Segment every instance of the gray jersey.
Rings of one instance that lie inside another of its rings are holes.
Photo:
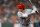
[[[25,26],[29,25],[30,21],[30,18],[27,16],[30,15],[32,10],[31,9],[27,9],[26,8],[25,13],[23,13],[19,11],[17,14],[20,19],[20,23],[23,25],[27,25]]]

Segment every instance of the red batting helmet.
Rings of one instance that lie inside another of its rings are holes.
[[[17,9],[24,8],[25,10],[25,6],[23,4],[19,4],[17,7]]]

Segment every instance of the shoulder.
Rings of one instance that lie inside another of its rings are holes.
[[[31,9],[25,9],[26,12],[31,12],[33,10]]]
[[[22,13],[23,12],[18,12],[17,15],[21,15]]]
[[[23,12],[18,12],[18,14],[22,13]]]
[[[33,9],[25,9],[25,11],[31,11]]]
[[[18,12],[17,15],[19,17],[23,16],[22,15],[22,12]]]

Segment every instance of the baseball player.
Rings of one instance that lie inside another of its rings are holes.
[[[23,4],[19,4],[17,7],[18,11],[17,16],[19,17],[20,21],[21,27],[30,27],[30,19],[29,15],[33,13],[35,13],[36,9],[32,10],[33,9],[25,9],[25,6]]]

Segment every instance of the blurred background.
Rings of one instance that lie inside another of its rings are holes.
[[[12,23],[12,25],[17,22],[19,22],[15,19],[17,18],[17,14],[18,10],[16,8],[18,4],[24,4],[26,9],[32,9],[32,5],[33,4],[38,8],[36,9],[40,9],[40,0],[31,0],[32,4],[30,2],[29,0],[0,0],[0,22],[2,25],[2,26],[7,23],[7,24],[11,23],[10,24]],[[31,20],[35,21],[34,20],[37,22],[40,22],[40,15],[38,19],[34,18],[34,16],[31,16]],[[36,17],[37,17],[37,16],[36,15]],[[10,25],[10,27],[11,27],[11,26]]]

